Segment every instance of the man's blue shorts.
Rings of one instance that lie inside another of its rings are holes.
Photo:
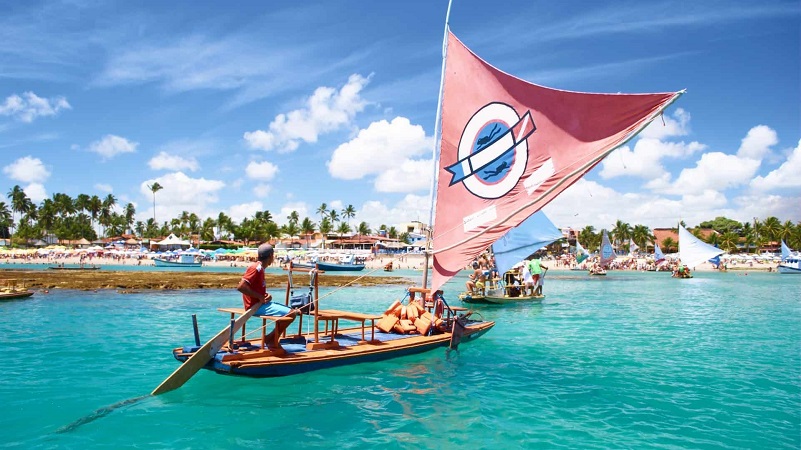
[[[255,314],[257,316],[284,316],[289,314],[291,310],[288,306],[272,301],[261,305]]]

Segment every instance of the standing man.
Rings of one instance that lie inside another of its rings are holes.
[[[529,271],[531,272],[535,288],[535,295],[537,295],[536,292],[539,291],[541,296],[541,289],[537,289],[542,272],[543,267],[547,268],[548,267],[542,266],[539,253],[535,253],[534,257],[530,260],[529,265]]]
[[[237,287],[238,291],[242,293],[243,302],[246,310],[258,304],[260,305],[255,315],[260,316],[289,316],[294,320],[298,312],[284,305],[272,301],[272,295],[266,292],[266,284],[264,274],[264,269],[270,266],[274,260],[274,249],[269,243],[259,245],[257,252],[257,261],[249,265]],[[292,321],[277,321],[274,330],[266,336],[268,349],[275,350],[282,350],[281,346],[275,344],[276,332],[279,338]]]

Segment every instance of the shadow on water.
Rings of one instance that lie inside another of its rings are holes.
[[[106,407],[101,408],[88,415],[81,418],[67,425],[56,430],[56,433],[60,434],[72,432],[81,426],[89,423],[108,415],[118,409],[134,404],[151,396],[152,395],[145,395],[118,402]]]

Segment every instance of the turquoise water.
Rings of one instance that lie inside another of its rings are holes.
[[[228,319],[214,308],[239,305],[239,296],[231,291],[152,292],[126,295],[109,292],[52,291],[24,301],[0,302],[0,327],[6,358],[0,382],[0,446],[12,448],[138,447],[143,448],[555,448],[801,448],[801,277],[764,273],[697,273],[693,280],[674,280],[665,273],[610,272],[606,278],[551,270],[546,278],[544,303],[477,309],[481,315],[498,323],[492,331],[447,357],[444,349],[379,363],[371,363],[276,379],[253,379],[200,372],[179,390],[126,405],[64,434],[57,430],[104,407],[148,393],[176,368],[170,348],[192,342],[191,314],[197,313],[201,337],[206,339],[224,327]],[[403,292],[397,286],[343,289],[323,299],[325,307],[379,312]],[[449,282],[452,304],[465,279]]]

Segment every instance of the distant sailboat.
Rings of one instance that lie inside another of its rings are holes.
[[[655,264],[658,266],[666,260],[665,256],[658,244],[659,243],[654,243],[655,248],[654,253]]]
[[[600,263],[602,267],[606,268],[611,261],[616,258],[615,252],[608,237],[607,231],[603,230],[602,236],[602,240],[600,252],[601,260],[600,258]]]
[[[576,240],[576,251],[575,255],[576,263],[576,267],[571,268],[571,270],[581,271],[586,270],[586,267],[580,267],[579,265],[583,262],[589,257],[589,253],[586,249],[582,247],[578,240]]]
[[[782,239],[781,245],[782,259],[778,267],[779,273],[786,274],[794,273],[795,274],[801,274],[801,255],[792,252],[792,251]]]
[[[716,257],[725,252],[719,248],[704,242],[699,239],[692,234],[683,226],[679,225],[679,257],[682,264],[688,267],[693,268],[699,264]]]

